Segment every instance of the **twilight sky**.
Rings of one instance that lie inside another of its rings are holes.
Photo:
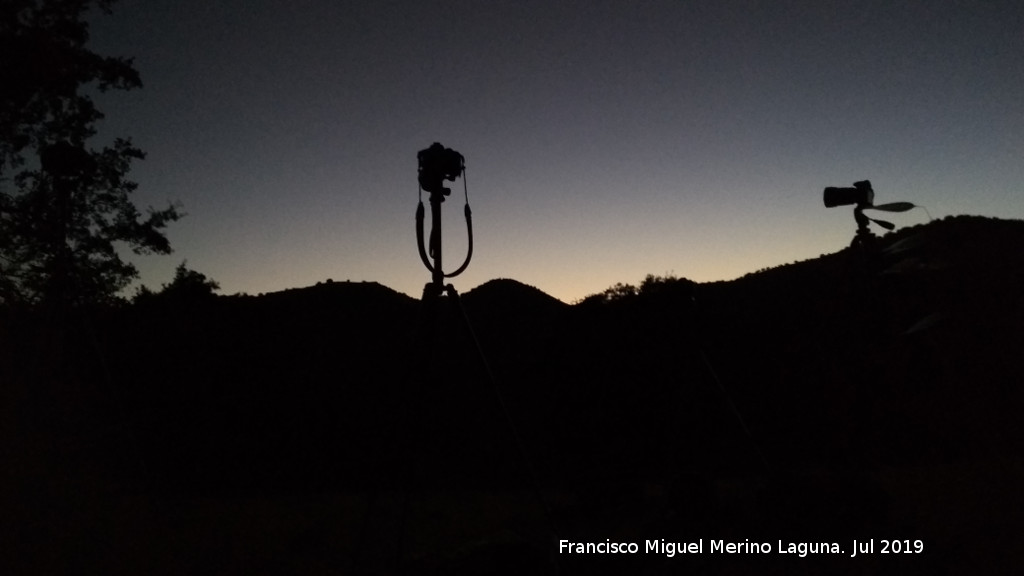
[[[465,155],[476,239],[473,264],[452,282],[463,292],[495,277],[515,278],[569,302],[621,282],[637,283],[649,272],[711,282],[840,250],[856,230],[851,208],[824,209],[821,189],[870,178],[879,203],[904,199],[925,206],[935,218],[958,213],[1024,219],[1024,4],[1019,1],[568,1],[120,0],[112,16],[95,19],[91,46],[102,54],[134,56],[145,88],[98,99],[107,116],[100,137],[128,136],[149,155],[132,170],[140,206],[181,202],[189,215],[168,229],[175,255],[134,259],[150,288],[169,281],[180,261],[220,282],[223,293],[256,293],[305,286],[327,279],[374,280],[418,298],[429,275],[417,256],[414,227],[417,198],[416,153],[436,140]],[[460,181],[445,207],[445,259],[449,270],[461,263],[465,247]],[[901,226],[922,223],[928,216],[919,210],[888,217]]]

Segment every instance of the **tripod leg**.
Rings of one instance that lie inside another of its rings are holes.
[[[457,313],[461,318],[463,326],[472,340],[479,359],[491,384],[493,395],[501,410],[502,414],[514,441],[522,463],[526,470],[529,481],[537,499],[541,506],[549,527],[553,535],[559,534],[551,509],[543,495],[540,485],[539,476],[512,418],[508,408],[501,393],[496,379],[477,337],[457,291],[451,283],[445,287],[447,294],[457,308]]]

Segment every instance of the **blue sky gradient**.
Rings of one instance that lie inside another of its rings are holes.
[[[465,155],[476,237],[474,262],[454,283],[463,291],[497,277],[516,278],[568,302],[650,273],[713,281],[838,250],[851,240],[855,227],[850,209],[824,209],[821,189],[871,179],[878,203],[905,199],[926,206],[934,218],[958,213],[1024,219],[1024,5],[1018,2],[758,2],[545,2],[539,1],[423,2],[120,0],[113,15],[94,19],[92,47],[103,54],[133,56],[145,84],[141,91],[101,95],[101,139],[127,135],[149,155],[133,169],[139,205],[180,202],[189,216],[168,230],[175,255],[138,259],[143,284],[159,288],[182,260],[221,283],[223,293],[275,291],[328,279],[374,280],[416,297],[430,277],[417,256],[414,229],[417,152],[437,140]],[[465,252],[460,181],[445,214],[445,260],[454,268]],[[922,210],[891,217],[902,226],[928,220]]]

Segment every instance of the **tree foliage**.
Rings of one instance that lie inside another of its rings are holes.
[[[134,299],[135,303],[144,305],[152,302],[189,303],[208,301],[216,296],[215,292],[220,289],[219,283],[203,274],[187,267],[187,261],[184,261],[176,267],[174,279],[169,283],[163,284],[160,292],[155,292],[144,286],[139,287]]]
[[[114,0],[4,0],[0,8],[0,234],[0,301],[53,302],[68,304],[111,301],[139,274],[134,266],[121,258],[117,248],[125,246],[137,254],[166,254],[172,251],[162,229],[182,215],[174,205],[142,215],[128,197],[138,186],[126,177],[133,161],[145,156],[128,138],[117,138],[109,145],[93,148],[97,122],[104,117],[91,99],[89,91],[128,90],[142,86],[131,59],[99,56],[86,47],[89,38],[87,16],[94,7],[108,14]]]
[[[675,296],[690,297],[691,288],[694,282],[684,278],[677,278],[672,272],[662,276],[658,276],[651,274],[646,275],[639,286],[631,284],[619,282],[599,293],[589,295],[576,303],[586,306],[593,306],[612,303],[634,301],[640,298],[656,298],[662,296]]]

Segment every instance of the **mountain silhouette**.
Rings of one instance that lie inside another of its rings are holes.
[[[466,305],[485,311],[508,311],[512,314],[520,313],[539,314],[554,314],[565,308],[566,304],[536,288],[511,279],[494,279],[474,288],[463,295]]]
[[[997,568],[1019,561],[1006,535],[1020,519],[1021,388],[1024,357],[1024,222],[960,215],[880,236],[871,252],[853,248],[715,283],[651,277],[634,289],[616,289],[569,305],[513,279],[492,280],[440,305],[436,319],[425,318],[419,301],[373,282],[331,282],[256,296],[237,295],[190,301],[155,299],[101,315],[93,321],[94,342],[67,360],[81,389],[75,425],[54,440],[74,435],[79,456],[103,482],[160,501],[299,501],[314,494],[356,499],[371,518],[344,530],[384,542],[396,531],[455,534],[458,526],[476,526],[487,543],[468,551],[456,541],[441,542],[418,558],[420,572],[438,571],[490,557],[488,550],[551,550],[545,521],[538,500],[544,500],[563,537],[578,540],[735,538],[924,539],[930,555],[849,559],[830,566],[834,573],[960,573],[981,553]],[[664,557],[552,559],[564,573],[658,572],[674,567]],[[429,508],[444,494],[493,496],[496,507],[471,511],[452,503],[437,525],[413,514],[401,526],[400,493]],[[3,331],[7,361],[32,352],[15,337],[31,321],[10,317]],[[762,564],[766,558],[741,558],[723,566],[706,556],[693,559],[710,574]],[[391,553],[371,546],[353,566],[373,564]],[[503,522],[514,515],[518,537],[497,536]],[[776,557],[771,564],[781,574],[793,566]],[[29,372],[6,371],[15,381]]]

